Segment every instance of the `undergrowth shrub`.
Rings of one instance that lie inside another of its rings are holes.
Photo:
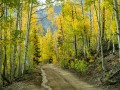
[[[76,68],[74,67],[75,65],[73,61],[70,63],[70,64],[69,68],[74,69]]]
[[[75,70],[79,71],[77,72],[86,73],[88,70],[88,63],[84,60],[77,60],[76,58],[75,63]]]
[[[60,64],[63,68],[67,68],[68,66],[68,61],[66,60],[61,60]]]

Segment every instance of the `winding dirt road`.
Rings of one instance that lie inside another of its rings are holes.
[[[97,88],[94,86],[88,84],[82,81],[80,81],[80,79],[76,77],[76,76],[69,72],[60,68],[55,66],[56,65],[51,64],[47,64],[49,65],[46,65],[42,67],[46,74],[47,79],[48,81],[47,85],[53,89],[51,90],[103,90],[98,88]]]
[[[62,69],[59,67],[52,64],[46,64],[48,65],[43,65],[42,68],[40,67],[37,68],[37,70],[36,74],[32,75],[32,79],[24,81],[18,82],[15,83],[10,86],[7,87],[2,90],[103,90],[101,89],[100,89],[94,86],[90,85],[85,82],[82,81],[78,78],[72,73]],[[41,83],[42,81],[42,85]]]

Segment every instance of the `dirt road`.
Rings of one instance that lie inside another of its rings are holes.
[[[9,86],[3,89],[6,90],[103,90],[101,89],[100,89],[94,86],[88,84],[82,81],[78,78],[72,73],[62,69],[59,67],[52,64],[48,64],[43,66],[41,67],[43,68],[39,67],[36,74],[32,75],[32,79],[28,80],[15,83],[10,86]],[[41,72],[41,76],[40,74]]]
[[[81,82],[79,78],[78,78],[73,74],[60,68],[55,66],[56,65],[50,64],[43,66],[43,70],[45,71],[48,82],[47,84],[53,89],[51,90],[101,90],[103,89],[95,88],[95,86],[90,85],[82,81]]]

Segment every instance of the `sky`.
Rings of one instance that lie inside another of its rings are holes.
[[[45,3],[46,0],[36,0],[43,3]]]
[[[43,4],[44,4],[46,0],[36,0],[39,2]],[[44,6],[40,7],[42,6],[38,6],[37,10],[39,10],[41,7],[41,9],[46,7]]]
[[[41,4],[45,4],[46,0],[36,0]],[[39,6],[37,9],[37,10],[41,8],[42,9],[46,7],[46,5],[41,5],[43,6]],[[54,2],[53,5],[57,5],[55,4],[59,2]],[[56,0],[51,0],[54,1]]]
[[[46,0],[36,0],[43,3],[45,3]],[[53,1],[55,0],[51,0]]]

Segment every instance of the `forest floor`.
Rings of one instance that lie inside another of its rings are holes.
[[[25,79],[21,79],[23,80],[13,82],[12,84],[3,88],[3,90],[45,90],[41,85],[42,81],[41,70],[40,71],[40,66],[39,66],[35,68],[33,72],[25,75],[24,78]]]
[[[85,82],[81,79],[76,76],[76,73],[68,71],[63,69],[58,66],[51,64],[45,64],[47,65],[43,65],[42,68],[39,66],[36,68],[36,71],[30,74],[26,77],[26,80],[20,81],[19,82],[15,82],[11,85],[4,88],[2,89],[5,90],[104,90],[94,85],[89,84]]]
[[[97,59],[99,60],[97,60],[93,63],[91,63],[91,66],[93,67],[89,67],[89,69],[87,73],[88,74],[82,75],[80,75],[82,74],[73,70],[71,70],[71,72],[75,72],[78,77],[84,81],[90,84],[98,86],[101,88],[103,89],[101,90],[120,90],[120,64],[119,60],[118,55],[110,54],[108,56],[107,54],[104,58],[104,65],[106,69],[106,71],[103,71],[102,67],[101,69],[101,60]],[[114,73],[114,79],[112,80],[117,80],[117,83],[110,83],[106,81],[103,80],[105,80],[110,76],[113,74],[110,74],[115,72],[118,71],[115,75]]]

